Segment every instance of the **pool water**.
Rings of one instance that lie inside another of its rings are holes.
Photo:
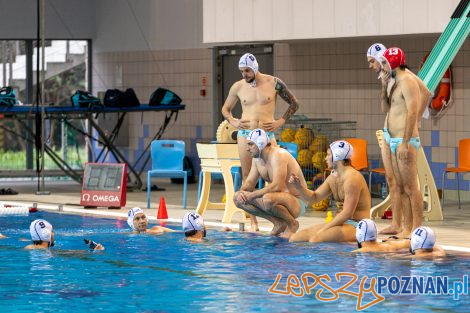
[[[203,244],[190,243],[183,239],[183,232],[169,233],[158,236],[129,234],[126,221],[120,220],[40,212],[28,216],[0,217],[0,232],[10,237],[0,241],[0,309],[5,312],[235,312],[310,312],[340,310],[348,312],[356,311],[357,297],[341,294],[337,300],[328,302],[319,301],[315,295],[320,286],[313,288],[311,294],[298,297],[268,292],[279,274],[283,274],[275,290],[287,290],[287,276],[294,274],[298,277],[307,272],[317,275],[328,274],[332,281],[330,285],[337,288],[343,285],[334,279],[336,272],[350,272],[362,276],[449,276],[449,283],[462,280],[462,276],[470,273],[470,259],[454,255],[442,260],[433,261],[394,259],[381,256],[354,254],[348,253],[356,247],[349,244],[291,244],[282,239],[248,233],[208,231],[208,242]],[[385,300],[364,310],[370,312],[467,312],[470,304],[469,295],[461,295],[459,300],[453,300],[452,295],[392,295],[384,292]],[[55,228],[56,246],[50,251],[22,249],[31,242],[20,239],[29,239],[29,223],[36,218],[46,218]],[[103,244],[107,250],[101,252],[88,252],[82,238],[89,238]],[[363,304],[372,301],[374,297],[369,294],[363,299]],[[325,290],[320,296],[327,298],[333,295]],[[358,290],[359,281],[348,289]],[[293,288],[297,293],[300,288]]]

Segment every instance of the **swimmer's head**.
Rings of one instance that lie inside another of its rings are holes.
[[[356,239],[359,246],[360,248],[363,241],[375,241],[377,238],[377,228],[375,222],[369,219],[362,219],[358,224],[356,228]]]
[[[137,207],[133,207],[135,208],[130,209],[128,213],[128,217],[127,222],[130,227],[134,230],[139,231],[145,231],[147,228],[147,224],[148,224],[146,216],[144,212],[141,208]]]
[[[244,79],[253,86],[257,86],[256,85],[255,77],[258,72],[258,67],[259,69],[258,63],[254,55],[250,53],[245,53],[240,59],[238,65]]]
[[[330,144],[329,150],[331,154],[331,160],[333,164],[338,161],[343,160],[349,160],[351,157],[353,152],[353,148],[351,144],[348,142],[344,140],[339,140]]]
[[[410,251],[413,255],[417,249],[431,249],[434,247],[436,239],[434,232],[431,228],[422,226],[414,230],[411,237],[410,250]]]
[[[182,220],[182,227],[186,237],[190,237],[195,235],[198,231],[203,232],[203,237],[207,236],[206,235],[206,231],[203,218],[198,214],[194,212],[189,212],[184,215],[184,216]]]
[[[247,138],[248,151],[252,154],[252,157],[257,158],[261,155],[262,150],[269,144],[269,139],[267,135],[264,130],[260,129],[253,129],[249,134]],[[254,148],[255,145],[258,148],[257,151]]]
[[[49,246],[54,246],[54,233],[52,225],[50,223],[43,219],[38,219],[33,221],[30,225],[30,232],[32,240],[35,244],[39,244],[43,242],[48,242]]]
[[[381,58],[381,62],[383,70],[386,72],[391,73],[399,67],[404,66],[406,66],[405,55],[405,54],[402,49],[401,49],[397,47],[394,47],[387,49],[383,54]]]
[[[371,45],[367,51],[367,59],[369,64],[369,68],[373,69],[376,73],[380,72],[381,68],[382,68],[381,63],[381,57],[385,51],[387,49],[386,48],[383,44],[379,43],[373,43],[375,44]]]

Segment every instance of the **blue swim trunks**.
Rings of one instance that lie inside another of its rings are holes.
[[[304,215],[305,214],[307,205],[302,199],[298,198],[296,199],[298,200],[300,207],[300,212],[299,217]]]
[[[243,137],[248,138],[249,135],[252,130],[242,129],[237,131],[237,138],[239,137]],[[274,132],[266,132],[267,135],[270,140],[275,139],[275,135]]]
[[[386,143],[390,146],[391,152],[396,155],[396,150],[398,146],[399,145],[403,142],[403,138],[391,138],[387,128],[384,128],[383,131],[384,138]],[[420,138],[418,137],[412,137],[408,143],[413,146],[416,150],[418,150],[420,146]]]
[[[357,228],[357,226],[359,222],[351,219],[349,219],[343,224],[347,224],[351,225],[355,228]]]

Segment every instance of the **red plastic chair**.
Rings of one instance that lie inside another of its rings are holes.
[[[442,184],[442,208],[444,205],[445,185],[445,181],[448,173],[455,173],[457,178],[458,195],[458,199],[459,209],[461,209],[460,191],[460,187],[459,183],[460,173],[465,173],[470,172],[470,138],[466,138],[468,139],[463,139],[459,141],[458,148],[458,167],[453,167],[445,168],[443,173]]]

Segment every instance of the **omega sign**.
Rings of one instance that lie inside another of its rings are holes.
[[[80,204],[79,205],[91,207],[122,207],[126,205],[126,185],[127,177],[126,164],[104,163],[86,163],[85,166]]]

